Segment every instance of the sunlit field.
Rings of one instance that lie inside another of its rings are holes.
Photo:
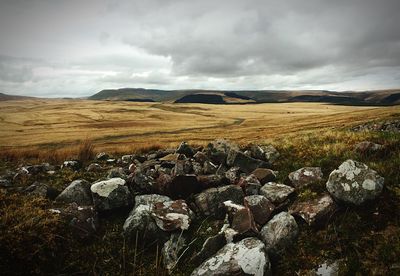
[[[97,148],[111,151],[122,152],[152,145],[168,146],[173,145],[183,140],[199,144],[218,138],[227,138],[239,143],[258,142],[263,142],[267,139],[287,136],[285,135],[318,129],[325,129],[340,128],[366,121],[385,118],[400,113],[400,107],[365,107],[343,106],[313,103],[256,104],[240,105],[171,104],[165,103],[141,103],[79,100],[28,100],[26,101],[8,101],[0,102],[0,144],[2,149],[31,149],[35,148],[46,150],[73,147],[86,138],[91,139]]]

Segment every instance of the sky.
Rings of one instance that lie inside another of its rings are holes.
[[[81,97],[91,95],[103,89],[130,87],[169,89],[213,89],[236,90],[275,89],[321,89],[341,91],[400,88],[400,0],[392,0],[217,0],[4,0],[0,0],[0,92],[15,95],[26,95],[44,97]]]

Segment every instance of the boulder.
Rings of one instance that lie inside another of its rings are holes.
[[[33,183],[33,184],[27,187],[24,191],[30,195],[46,198],[54,200],[59,194],[60,192],[57,190],[53,188],[48,186],[47,184],[36,182]]]
[[[273,217],[261,230],[260,234],[266,246],[267,252],[272,255],[280,255],[288,247],[294,242],[297,237],[298,233],[298,226],[293,216],[286,212],[281,212]]]
[[[225,140],[221,139],[222,140],[217,140],[212,142],[208,144],[205,150],[206,156],[207,154],[207,159],[211,160],[213,163],[218,164],[225,164],[228,153],[231,149],[238,150],[239,150],[237,146],[237,145],[231,143]]]
[[[261,184],[264,184],[268,182],[272,182],[276,180],[276,174],[273,170],[264,168],[258,168],[251,172],[252,176],[253,175],[258,179]]]
[[[199,209],[200,213],[207,216],[212,215],[220,218],[224,216],[224,209],[223,202],[230,200],[234,203],[238,204],[242,204],[244,196],[242,189],[239,186],[233,185],[224,186],[215,188],[210,188],[195,196],[195,204]]]
[[[260,190],[260,194],[264,196],[270,201],[274,204],[278,204],[284,202],[295,190],[294,188],[283,184],[272,182],[270,182],[262,186]]]
[[[133,190],[141,192],[152,192],[154,188],[155,182],[154,178],[151,176],[147,175],[140,169],[136,169],[136,170],[133,175],[133,181],[132,186],[131,184]]]
[[[242,171],[246,173],[250,173],[256,169],[262,167],[269,167],[269,165],[267,162],[256,159],[253,158],[246,155],[242,152],[235,150],[230,150],[227,156],[226,162],[228,166],[233,167],[239,167]]]
[[[275,207],[265,196],[259,195],[249,195],[251,196],[246,196],[244,199],[244,205],[249,208],[253,216],[256,223],[261,226],[265,224],[269,219],[271,215],[275,208]]]
[[[290,182],[293,187],[297,188],[301,188],[310,184],[316,183],[322,180],[323,174],[320,167],[305,167],[290,173],[288,177]]]
[[[247,238],[235,243],[229,243],[219,250],[215,255],[204,262],[192,272],[191,276],[202,275],[254,275],[261,276],[270,274],[270,262],[268,256],[265,251],[265,245],[259,240],[255,238]]]
[[[64,161],[61,167],[63,169],[68,168],[72,170],[77,171],[81,168],[81,165],[79,161],[73,160],[66,160],[68,161]]]
[[[173,169],[172,170],[172,174],[175,176],[183,175],[188,174],[192,171],[193,167],[190,161],[188,160],[177,160]]]
[[[238,167],[233,167],[231,168],[225,172],[225,177],[229,180],[231,184],[234,184],[238,182],[240,177],[240,168]]]
[[[102,167],[97,163],[93,163],[89,165],[86,169],[87,172],[98,172],[102,170]]]
[[[117,178],[117,177],[125,179],[127,178],[127,176],[123,168],[121,167],[117,167],[119,168],[111,168],[109,171],[108,169],[107,178],[111,179],[112,178]]]
[[[128,164],[132,162],[135,158],[135,155],[124,155],[121,157],[121,161],[126,164]]]
[[[107,153],[103,152],[101,152],[96,155],[96,160],[103,161],[105,161],[109,159],[110,157]]]
[[[266,161],[270,162],[268,163],[273,163],[278,159],[280,155],[277,149],[271,145],[267,145],[262,147]]]
[[[310,225],[314,224],[325,219],[329,215],[334,212],[336,206],[331,196],[327,195],[323,195],[315,199],[305,202],[297,202],[293,204],[290,208],[289,212],[294,215],[298,215],[303,219]]]
[[[159,202],[164,203],[162,202],[172,201],[172,199],[170,197],[158,194],[145,194],[147,195],[143,195],[135,196],[135,204],[134,208],[138,207],[140,205],[149,205],[153,206],[155,202],[156,203]]]
[[[203,152],[198,151],[193,157],[195,161],[201,164],[205,164],[204,163],[207,159],[207,155]]]
[[[183,230],[187,230],[189,227],[193,216],[193,212],[189,208],[184,200],[174,200],[176,201],[156,202],[154,204],[151,213],[156,223],[159,228],[165,231],[173,231],[178,229]]]
[[[259,191],[262,185],[261,185],[259,181],[255,176],[251,174],[251,175],[245,177],[241,177],[238,182],[237,185],[241,187],[244,191],[246,195],[255,195],[259,194]]]
[[[361,205],[367,201],[375,199],[382,191],[384,184],[384,178],[377,174],[377,172],[369,168],[363,163],[351,160],[347,160],[340,165],[338,169],[332,171],[326,184],[326,187],[329,193],[335,198],[340,201],[356,205]]]
[[[91,185],[88,181],[84,180],[75,180],[70,184],[62,191],[60,195],[57,196],[56,201],[67,203],[72,203],[74,202],[80,206],[88,206],[93,204],[92,194],[90,189]]]
[[[229,184],[229,181],[224,177],[220,175],[215,174],[213,175],[203,175],[197,176],[197,179],[200,184],[202,189],[206,189],[210,188]]]
[[[183,154],[184,154],[189,157],[193,156],[194,152],[192,147],[189,146],[186,142],[182,142],[178,147],[176,151],[176,153]]]
[[[98,182],[91,185],[91,190],[94,204],[97,209],[102,211],[115,209],[116,208],[128,206],[134,203],[133,202],[132,196],[127,186],[125,186],[125,180],[121,178],[114,178],[107,180]]]
[[[172,234],[171,234],[170,238],[164,245],[161,251],[162,257],[163,262],[166,269],[168,270],[169,274],[171,274],[177,263],[179,259],[180,254],[183,250],[186,245],[186,240],[183,236],[178,233],[174,233]]]
[[[227,208],[228,216],[229,214],[231,228],[236,231],[240,235],[244,234],[249,235],[254,235],[258,233],[258,230],[255,223],[252,213],[248,207],[242,205],[236,204],[229,200],[224,202],[224,206]]]
[[[217,253],[222,247],[226,245],[226,241],[225,236],[222,232],[220,232],[215,235],[207,238],[203,244],[203,245],[200,251],[194,255],[194,256],[191,260],[194,264],[198,264],[198,265],[202,263],[207,259],[211,257]]]
[[[75,203],[73,203],[64,208],[54,209],[50,209],[50,212],[57,213],[65,220],[67,225],[71,228],[73,234],[80,239],[86,239],[91,237],[95,234],[99,227],[98,215],[94,208],[90,206],[80,206]]]
[[[218,165],[215,164],[210,161],[205,161],[203,167],[203,174],[207,175],[211,174],[215,174],[218,168]]]

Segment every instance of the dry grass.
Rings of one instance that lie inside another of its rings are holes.
[[[55,159],[76,155],[83,138],[89,136],[98,151],[121,152],[130,152],[143,150],[153,145],[163,147],[173,147],[183,140],[202,145],[216,138],[227,138],[239,143],[264,142],[269,139],[285,137],[290,134],[319,129],[328,130],[379,118],[389,117],[394,114],[400,114],[400,107],[361,107],[341,106],[313,103],[258,104],[250,105],[218,105],[184,104],[112,102],[77,100],[27,100],[25,101],[14,101],[0,102],[0,148],[7,157],[20,156],[45,157]]]

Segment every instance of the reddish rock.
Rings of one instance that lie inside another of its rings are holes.
[[[251,234],[258,233],[258,231],[252,214],[249,208],[245,206],[233,203],[233,202],[229,200],[224,202],[224,206],[227,208],[228,214],[230,218],[231,224],[231,228],[234,230],[239,234]]]
[[[311,225],[325,218],[335,210],[336,205],[331,196],[327,195],[322,196],[313,200],[305,202],[298,202],[291,206],[289,212],[292,214],[297,215],[304,219],[309,225]]]
[[[246,195],[254,195],[259,194],[259,191],[261,187],[262,186],[257,178],[253,175],[248,175],[250,176],[242,177],[240,178],[237,184],[239,186],[242,188]]]
[[[248,207],[251,211],[253,215],[254,219],[257,224],[261,226],[265,224],[269,219],[271,215],[275,208],[274,204],[273,204],[265,197],[261,195],[253,195],[249,196],[244,197],[244,206]]]
[[[290,181],[292,186],[296,188],[300,188],[310,184],[318,182],[322,180],[323,174],[320,167],[305,167],[290,173],[288,177]]]
[[[165,231],[173,231],[178,229],[185,230],[189,228],[193,214],[184,200],[174,200],[176,201],[158,202],[155,203],[151,212],[154,219],[156,223],[159,228]]]
[[[276,180],[276,175],[274,171],[270,169],[262,168],[256,168],[251,174],[253,175],[259,180],[261,184],[264,184],[268,182],[271,182]]]

